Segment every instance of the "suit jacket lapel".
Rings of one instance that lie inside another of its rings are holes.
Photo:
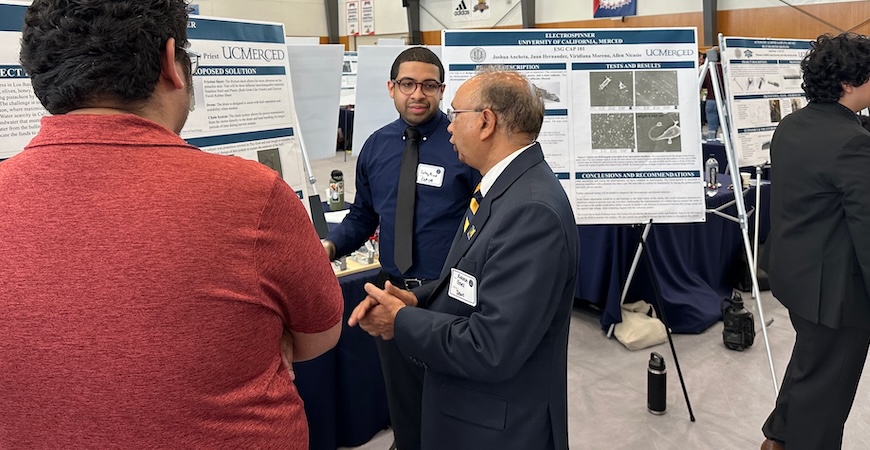
[[[463,226],[461,223],[454,239],[451,248],[445,261],[437,287],[433,290],[430,301],[435,299],[450,277],[450,271],[467,252],[478,236],[489,218],[493,201],[497,199],[524,173],[533,166],[545,160],[539,142],[524,151],[515,159],[508,166],[497,179],[484,197],[469,227],[469,231],[474,230],[472,234],[462,230]]]

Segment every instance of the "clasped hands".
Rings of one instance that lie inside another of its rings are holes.
[[[380,337],[385,340],[391,340],[394,335],[394,323],[398,311],[405,306],[417,306],[417,299],[414,293],[399,288],[387,281],[383,290],[370,283],[366,283],[364,287],[367,294],[366,298],[355,307],[348,321],[348,325],[352,327],[358,325],[372,336]]]

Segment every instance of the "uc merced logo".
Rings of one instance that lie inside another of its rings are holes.
[[[733,53],[734,53],[734,58],[739,59],[742,57],[748,58],[752,58],[754,55],[752,51],[748,49],[740,50],[742,49],[736,48],[735,48]]]
[[[486,60],[486,53],[484,49],[480,47],[474,47],[469,54],[470,58],[473,62],[478,63],[482,62]]]

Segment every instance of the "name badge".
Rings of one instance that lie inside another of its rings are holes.
[[[455,268],[451,268],[451,276],[449,284],[448,293],[449,297],[453,298],[472,307],[477,307],[477,279],[472,275]]]
[[[445,169],[442,167],[421,163],[417,166],[417,184],[441,188],[443,184]]]

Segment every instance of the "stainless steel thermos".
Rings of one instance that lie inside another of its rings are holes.
[[[331,177],[329,181],[329,192],[328,205],[332,211],[337,211],[343,209],[345,204],[344,199],[344,183],[342,170],[333,170],[331,173]]]

